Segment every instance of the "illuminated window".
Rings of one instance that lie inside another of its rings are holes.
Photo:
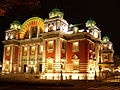
[[[27,56],[23,56],[22,59],[23,61],[27,61]]]
[[[43,52],[43,45],[41,45],[40,48],[40,52]]]
[[[79,70],[79,62],[73,62],[73,70]]]
[[[48,27],[48,31],[50,31],[48,32],[53,31],[53,25],[55,24],[49,24]]]
[[[106,56],[108,55],[104,56],[104,60],[108,60],[108,56]]]
[[[27,47],[24,47],[24,55],[27,55]]]
[[[48,61],[48,70],[52,70],[52,66],[53,66],[52,62]]]
[[[78,52],[79,50],[79,42],[73,42],[73,44],[72,48],[73,52]]]
[[[35,54],[35,46],[32,46],[31,49],[31,54]]]
[[[54,46],[52,45],[54,45],[53,41],[48,41],[48,52],[53,52]]]

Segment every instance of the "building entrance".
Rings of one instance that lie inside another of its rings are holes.
[[[42,64],[40,64],[39,67],[39,71],[41,74],[42,70]]]
[[[31,73],[34,73],[34,69],[35,68],[31,67]]]
[[[27,66],[25,63],[24,68],[24,72],[27,72],[26,68]]]

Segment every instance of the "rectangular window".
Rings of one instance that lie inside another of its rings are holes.
[[[48,52],[53,52],[54,46],[53,47],[54,43],[51,39],[51,41],[48,41]]]
[[[40,50],[40,52],[43,52],[43,45],[41,45]]]
[[[31,49],[31,55],[35,54],[35,48],[36,50],[35,46],[32,46]]]
[[[72,48],[73,52],[78,52],[79,50],[79,42],[73,42]]]
[[[79,70],[79,62],[73,62],[73,70]]]
[[[39,47],[39,53],[40,55],[43,51],[43,45],[39,45],[38,49]]]
[[[48,62],[48,70],[52,70],[52,62]]]
[[[27,53],[28,48],[26,47],[24,47],[24,54],[26,57]]]

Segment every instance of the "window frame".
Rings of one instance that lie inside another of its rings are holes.
[[[79,51],[79,41],[72,42],[72,50],[73,52],[78,52]],[[77,45],[75,46],[75,44]],[[77,43],[77,44],[76,44]]]

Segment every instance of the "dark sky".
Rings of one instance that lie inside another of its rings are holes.
[[[88,19],[92,18],[96,22],[98,27],[100,28],[102,33],[102,38],[105,34],[106,35],[111,38],[110,39],[113,44],[114,50],[115,50],[115,54],[119,54],[120,56],[120,36],[119,32],[120,28],[120,16],[119,11],[120,13],[120,7],[119,2],[116,1],[118,0],[98,0],[94,1],[90,0],[38,0],[38,5],[30,6],[32,5],[25,5],[24,2],[30,1],[34,1],[32,0],[17,0],[24,3],[20,5],[14,4],[13,5],[10,9],[9,8],[7,12],[4,17],[0,17],[0,37],[1,41],[2,41],[4,40],[4,31],[9,28],[9,24],[14,20],[18,20],[22,23],[29,18],[35,16],[37,16],[43,19],[48,18],[48,15],[49,13],[52,9],[57,7],[58,8],[63,12],[64,12],[64,20],[65,18],[68,22],[70,24],[85,23]],[[0,57],[2,57],[3,47],[3,46],[2,42],[0,44]]]

